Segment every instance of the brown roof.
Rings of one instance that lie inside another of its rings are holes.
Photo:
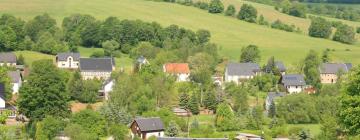
[[[170,73],[176,74],[181,73],[186,73],[186,74],[190,73],[189,65],[186,63],[168,63],[164,65],[164,68],[165,72]]]

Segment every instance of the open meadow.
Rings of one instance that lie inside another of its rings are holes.
[[[327,48],[334,50],[331,54],[332,60],[343,62],[351,62],[355,64],[360,64],[360,42],[353,45],[348,45],[324,39],[312,38],[304,34],[295,33],[291,33],[241,21],[234,18],[228,17],[218,14],[210,14],[206,11],[191,7],[168,3],[139,0],[65,0],[61,1],[43,0],[2,0],[0,3],[0,14],[5,13],[9,13],[28,20],[39,14],[48,13],[58,20],[58,25],[61,26],[61,20],[66,16],[76,13],[90,14],[100,19],[104,19],[110,16],[115,16],[121,19],[139,19],[150,22],[154,21],[166,26],[172,24],[176,24],[183,27],[195,30],[200,29],[208,29],[212,34],[212,42],[219,44],[221,55],[233,61],[238,61],[241,48],[250,44],[254,44],[260,46],[263,64],[270,56],[276,56],[276,59],[283,60],[287,65],[296,64],[303,58],[310,49],[314,49],[320,53]],[[270,6],[255,3],[251,3],[258,9],[259,13],[264,15],[266,19],[271,20],[275,18],[283,18],[291,22],[304,29],[308,26],[309,22],[307,19],[302,19],[279,13]],[[229,0],[229,2],[240,3],[244,3],[244,1],[236,0]],[[359,22],[351,22],[352,24],[360,26]],[[123,63],[129,63],[128,59]]]

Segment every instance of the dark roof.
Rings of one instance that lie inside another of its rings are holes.
[[[58,53],[57,56],[57,60],[64,61],[66,61],[69,56],[73,57],[74,62],[75,61],[78,61],[80,58],[80,53],[77,53],[70,52],[66,53]]]
[[[267,96],[267,100],[271,101],[275,99],[277,97],[281,97],[285,96],[285,93],[283,92],[269,92]]]
[[[258,64],[254,63],[229,63],[227,66],[227,74],[230,75],[247,75],[245,76],[253,75],[256,73],[254,72],[259,72],[260,70],[260,68]]]
[[[15,63],[16,63],[16,55],[13,53],[0,53],[0,62]]]
[[[348,72],[351,69],[352,65],[351,63],[345,63],[347,64],[341,63],[323,63],[320,67],[320,73],[325,74],[336,74],[340,71],[344,72]]]
[[[10,78],[12,83],[17,83],[21,80],[21,76],[19,71],[10,71],[9,70],[8,75]]]
[[[163,123],[160,118],[156,117],[157,118],[138,118],[134,120],[138,125],[139,129],[140,127],[141,132],[156,131],[164,131],[164,127]]]
[[[280,61],[276,61],[275,64],[276,68],[278,68],[280,72],[285,72],[286,70],[286,68],[284,64],[282,64],[284,63]]]
[[[282,76],[282,84],[285,86],[302,86],[306,85],[303,75],[297,74],[290,74]]]
[[[111,72],[113,68],[113,59],[111,58],[80,58],[80,71],[102,71]]]
[[[2,83],[0,83],[0,98],[4,99],[5,101],[5,85]]]
[[[173,137],[157,137],[157,140],[228,140],[228,138],[187,138]]]

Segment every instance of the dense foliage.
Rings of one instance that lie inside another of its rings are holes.
[[[294,25],[288,25],[284,23],[279,20],[274,21],[271,25],[271,29],[272,28],[283,30],[289,32],[294,32],[296,30]]]
[[[253,23],[255,23],[257,18],[257,12],[256,8],[255,8],[251,5],[247,4],[243,4],[241,7],[239,12],[237,16],[238,19]]]
[[[355,38],[355,32],[353,27],[346,25],[340,25],[337,29],[334,35],[333,39],[334,41],[338,41],[344,43],[350,44],[354,43],[356,39]]]
[[[313,86],[315,89],[320,90],[322,85],[321,84],[320,77],[320,73],[319,69],[321,61],[316,51],[312,50],[310,50],[304,61],[304,68],[303,68],[305,76],[305,80],[307,84]]]
[[[243,63],[256,63],[260,61],[260,51],[256,45],[249,45],[249,46],[242,48],[240,58],[240,62]]]
[[[209,4],[209,8],[208,9],[209,13],[222,13],[224,11],[224,7],[223,3],[219,0],[211,0]]]
[[[230,6],[229,4],[226,10],[225,13],[226,16],[235,16],[236,10],[234,5],[230,4]]]
[[[331,23],[330,23],[324,19],[319,17],[315,18],[312,18],[310,27],[309,28],[309,36],[321,38],[329,38],[331,34],[332,30],[331,27]]]

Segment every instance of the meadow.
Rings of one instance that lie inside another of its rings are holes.
[[[351,62],[355,64],[360,64],[360,42],[353,45],[347,45],[325,39],[312,38],[306,35],[297,33],[291,33],[241,21],[231,17],[226,17],[219,14],[210,14],[206,11],[191,7],[168,3],[139,0],[65,0],[61,1],[43,0],[0,0],[0,14],[5,13],[9,13],[28,20],[39,14],[48,13],[58,21],[58,25],[61,26],[61,22],[64,17],[76,13],[89,14],[94,16],[99,19],[104,19],[110,16],[115,16],[121,19],[138,19],[150,22],[155,21],[165,26],[175,24],[192,30],[203,29],[209,30],[212,34],[212,42],[219,44],[221,55],[233,61],[238,61],[242,47],[252,44],[258,45],[261,49],[262,63],[265,63],[270,56],[275,56],[277,60],[282,60],[288,65],[296,64],[305,57],[306,53],[311,49],[321,52],[327,48],[335,50],[331,55],[333,60],[337,62]],[[255,3],[251,3],[257,8],[260,14],[262,14],[270,21],[269,17],[278,18],[284,17],[284,20],[298,24],[304,28],[308,26],[308,20],[289,16],[276,11],[270,6]],[[241,3],[250,3],[238,0],[229,0],[230,2]],[[357,21],[352,24],[360,25]]]

